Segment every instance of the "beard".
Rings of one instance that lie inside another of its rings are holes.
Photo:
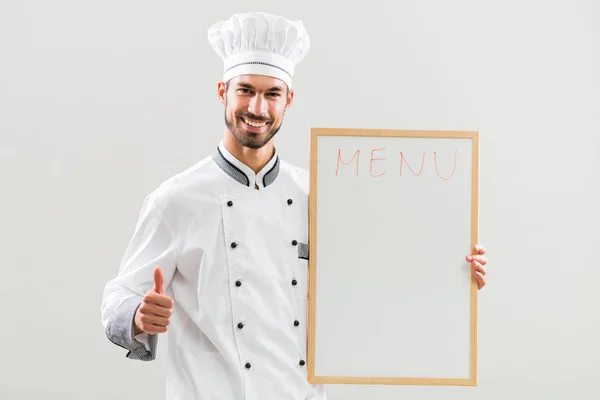
[[[265,121],[269,123],[273,121],[269,117],[259,116],[245,112],[238,112],[233,115],[233,119],[229,118],[226,104],[225,111],[225,123],[228,129],[232,134],[237,142],[242,146],[253,149],[259,149],[266,145],[277,133],[281,129],[282,121],[277,125],[271,125],[265,133],[259,133],[243,129],[240,125],[240,118],[245,117],[257,121]]]

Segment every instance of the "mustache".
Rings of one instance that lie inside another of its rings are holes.
[[[238,112],[237,115],[239,117],[245,117],[248,119],[250,119],[263,122],[267,122],[271,121],[270,117],[266,116],[259,116],[252,113],[242,112]]]

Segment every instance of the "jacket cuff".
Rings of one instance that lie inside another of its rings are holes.
[[[147,336],[148,346],[135,339],[134,320],[136,312],[141,303],[141,298],[135,296],[126,300],[117,308],[108,322],[106,329],[106,335],[111,342],[129,351],[126,355],[127,358],[145,361],[150,361],[155,359],[156,353],[157,338],[155,334]]]

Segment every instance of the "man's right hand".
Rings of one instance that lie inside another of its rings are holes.
[[[146,293],[141,304],[138,308],[134,318],[135,336],[143,332],[151,334],[162,333],[166,332],[169,324],[173,306],[174,303],[172,299],[164,294],[164,278],[161,268],[157,267],[154,271],[154,287]]]

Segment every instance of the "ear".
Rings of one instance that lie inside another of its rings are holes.
[[[292,104],[294,99],[295,91],[292,89],[288,91],[286,109],[288,109]]]
[[[218,97],[220,102],[224,105],[225,105],[226,86],[225,82],[221,81],[219,81],[217,87],[218,85]]]

